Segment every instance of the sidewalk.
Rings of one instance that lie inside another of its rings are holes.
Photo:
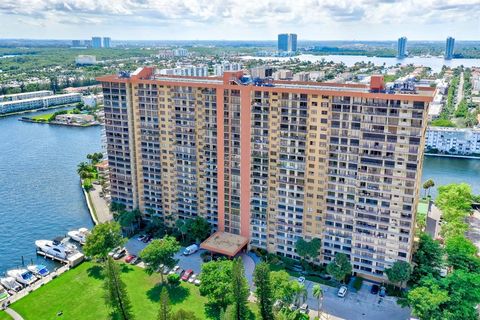
[[[107,222],[113,220],[113,216],[110,211],[108,204],[106,200],[100,196],[101,190],[101,186],[99,185],[93,184],[93,189],[89,192],[84,191],[86,196],[89,203],[89,210],[95,212],[91,213],[92,217],[95,223],[102,223]]]

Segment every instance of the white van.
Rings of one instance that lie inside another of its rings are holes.
[[[194,244],[192,245],[191,245],[185,248],[184,252],[183,250],[183,255],[187,256],[192,254],[198,251],[198,245]]]

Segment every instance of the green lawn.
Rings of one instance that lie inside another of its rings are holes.
[[[86,262],[76,268],[69,271],[11,306],[15,310],[27,320],[32,319],[54,319],[59,311],[63,311],[63,316],[57,319],[71,319],[92,320],[108,318],[108,311],[103,299],[102,277],[99,266],[91,262]],[[151,276],[147,275],[144,270],[138,267],[122,264],[122,277],[127,285],[134,312],[138,319],[155,319],[157,314],[159,297],[161,289],[160,280],[160,275],[156,274]],[[213,319],[207,315],[205,308],[206,298],[200,296],[198,287],[182,282],[181,286],[169,290],[173,310],[181,309],[190,310],[203,319]],[[251,309],[257,312],[256,306],[251,305]],[[0,320],[4,319],[0,312]]]
[[[34,116],[31,117],[32,120],[37,121],[48,121],[49,119],[53,114],[54,113],[45,113],[47,114],[42,114]]]
[[[12,318],[4,311],[0,311],[0,320],[12,320]]]

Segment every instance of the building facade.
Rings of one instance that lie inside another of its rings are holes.
[[[102,38],[100,37],[92,37],[91,42],[92,49],[93,48],[101,48],[102,46]]]
[[[384,269],[397,260],[411,260],[415,218],[422,165],[428,104],[433,98],[434,88],[420,88],[413,93],[383,93],[383,77],[373,77],[370,86],[286,81],[253,82],[241,72],[227,72],[221,77],[197,78],[154,74],[154,68],[144,68],[127,77],[107,76],[98,79],[103,85],[108,160],[110,167],[112,201],[125,204],[129,209],[139,208],[147,219],[158,217],[172,226],[177,219],[187,219],[198,215],[206,218],[216,230],[245,237],[251,246],[296,259],[295,244],[298,238],[322,238],[322,252],[316,261],[328,263],[339,252],[347,254],[350,258],[355,272],[376,279],[382,278]]]
[[[427,152],[437,152],[450,154],[467,155],[475,155],[480,156],[480,129],[464,128],[434,127],[430,127],[427,129],[426,140],[426,146]]]
[[[111,38],[109,37],[104,37],[103,40],[103,47],[106,48],[110,48],[111,46]]]
[[[407,39],[406,37],[402,37],[398,39],[397,48],[397,57],[400,58],[405,58],[406,56],[406,51]]]
[[[49,95],[23,99],[19,100],[0,102],[0,114],[32,110],[65,104],[76,103],[81,101],[81,94],[77,93],[68,93],[70,94]]]
[[[297,34],[279,34],[278,37],[278,51],[296,52],[297,50]]]
[[[448,60],[453,59],[455,39],[451,37],[448,37],[446,40],[445,58],[446,59]]]

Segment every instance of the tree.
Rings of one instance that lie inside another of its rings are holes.
[[[122,211],[118,214],[117,219],[121,226],[127,230],[127,234],[133,234],[135,231],[135,227],[139,222],[141,218],[141,214],[140,210],[136,209],[135,210],[129,211]]]
[[[480,258],[477,256],[478,252],[478,248],[469,240],[462,235],[457,235],[447,239],[445,245],[445,250],[447,254],[447,259],[448,265],[455,269],[459,269],[471,272],[477,272],[480,268]]]
[[[111,257],[108,257],[105,267],[105,283],[104,281],[105,296],[104,297],[107,305],[109,305],[116,314],[123,320],[134,319],[131,308],[131,304],[127,294],[126,286],[120,277],[120,270],[118,265],[114,261]]]
[[[90,154],[87,154],[87,159],[91,160],[91,163],[94,165],[98,163],[102,160],[103,156],[104,155],[100,152],[96,153]]]
[[[434,181],[432,179],[428,179],[423,185],[423,187],[425,190],[426,195],[429,196],[430,187],[431,188],[435,186],[435,185]]]
[[[86,242],[83,248],[85,255],[91,257],[99,258],[103,259],[107,256],[108,252],[117,247],[122,246],[125,242],[121,232],[121,226],[117,222],[108,222],[99,224],[94,227],[91,233],[87,237]]]
[[[438,196],[435,202],[439,208],[443,210],[447,208],[453,208],[467,213],[471,211],[472,199],[472,192],[471,188],[468,184],[464,183],[458,184],[451,184],[439,187],[438,190]]]
[[[175,222],[175,225],[177,229],[180,233],[182,237],[182,242],[185,241],[185,237],[188,232],[188,226],[186,222],[186,220],[182,220],[180,219]]]
[[[317,317],[320,318],[320,309],[321,301],[323,298],[323,291],[320,285],[321,284],[315,284],[312,289],[312,292],[313,296],[317,299]]]
[[[244,266],[241,258],[237,258],[233,260],[232,270],[231,291],[234,313],[234,320],[241,320],[246,319],[249,311],[247,305],[250,292],[248,283],[245,276]]]
[[[172,310],[171,312],[170,300],[168,292],[166,288],[167,287],[162,287],[162,289],[160,295],[160,306],[158,314],[157,320],[170,320],[171,318]]]
[[[262,262],[257,264],[254,271],[253,280],[256,288],[255,293],[259,306],[260,316],[262,320],[274,320],[273,307],[274,302],[272,289],[270,269],[268,263]]]
[[[297,305],[301,305],[303,302],[307,300],[308,296],[308,292],[305,286],[296,281],[291,281],[290,283],[290,287],[293,294],[293,300],[292,302]]]
[[[187,222],[187,226],[188,234],[193,241],[198,242],[205,240],[210,234],[211,232],[211,227],[207,220],[205,218],[197,216],[196,218],[188,220]]]
[[[293,294],[291,288],[291,280],[290,276],[287,272],[282,270],[283,271],[274,271],[270,273],[270,277],[272,286],[272,291],[274,300],[280,300],[285,303],[290,303],[293,299]]]
[[[193,313],[195,312],[187,311],[182,309],[178,309],[177,312],[172,315],[170,319],[173,320],[201,320]]]
[[[174,237],[170,236],[166,236],[161,239],[155,239],[140,252],[140,257],[147,265],[145,270],[149,274],[151,274],[158,270],[162,264],[166,267],[170,268],[174,267],[177,262],[174,258],[175,253],[177,253],[180,249],[180,245]],[[163,276],[163,272],[160,272],[161,277],[161,281],[164,282]]]
[[[170,273],[167,277],[168,284],[173,287],[175,287],[179,285],[180,283],[180,275],[175,273],[171,274]]]
[[[417,284],[420,280],[420,279],[428,275],[432,275],[433,277],[438,278],[440,274],[440,270],[443,265],[443,250],[441,247],[439,242],[434,240],[431,236],[425,233],[421,233],[419,237],[419,242],[417,250],[413,256],[413,260],[414,266],[412,274],[412,280]]]
[[[327,266],[327,272],[331,275],[338,281],[344,281],[345,277],[350,274],[351,274],[352,270],[352,267],[348,258],[345,254],[341,253],[337,253],[335,256],[334,260],[330,262]]]
[[[392,266],[392,267],[385,270],[385,271],[390,282],[394,283],[395,284],[400,283],[400,286],[402,286],[404,282],[408,281],[410,278],[412,271],[412,269],[409,263],[404,261],[396,261]]]
[[[302,238],[298,238],[295,244],[295,249],[297,254],[303,259],[314,258],[318,256],[321,245],[321,243],[320,239],[316,238],[315,238],[310,241],[305,240]]]
[[[201,282],[200,287],[200,293],[204,296],[206,296],[210,304],[218,307],[221,309],[225,309],[231,302],[231,293],[232,285],[231,287],[232,275],[232,266],[233,262],[229,260],[219,260],[217,261],[211,261],[203,264],[200,278]]]
[[[442,312],[439,306],[449,300],[448,293],[446,290],[442,290],[437,284],[430,284],[432,285],[418,287],[413,289],[408,292],[407,297],[408,304],[411,306],[413,314],[423,320],[427,320],[442,319]]]

